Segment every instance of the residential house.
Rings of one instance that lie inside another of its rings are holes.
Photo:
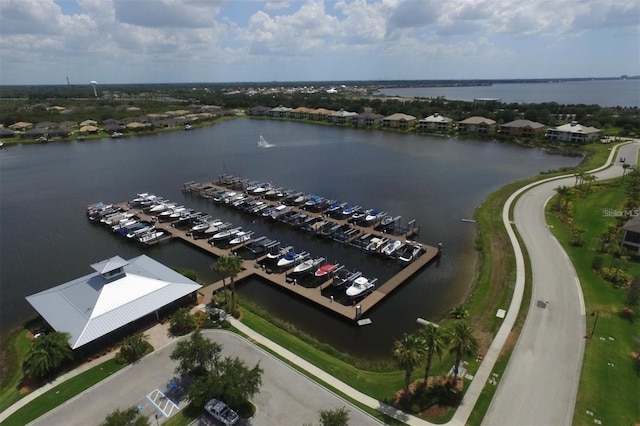
[[[417,118],[414,116],[402,113],[396,113],[389,116],[383,118],[382,125],[384,127],[391,128],[408,129],[416,124]]]
[[[285,107],[281,105],[277,107],[272,109],[268,112],[269,117],[282,118],[289,117],[291,112],[293,109],[289,107]]]
[[[29,122],[16,122],[16,123],[9,125],[9,129],[16,131],[24,131],[29,129],[33,127],[33,124]]]
[[[319,121],[326,121],[328,120],[330,115],[336,111],[323,108],[319,108],[314,110],[313,110],[309,113],[309,117],[314,120]]]
[[[640,216],[634,216],[633,218],[626,222],[624,226],[623,225],[624,234],[622,242],[622,246],[629,249],[634,250],[640,253]]]
[[[571,123],[566,124],[547,130],[546,137],[552,140],[556,140],[568,142],[583,143],[599,140],[601,136],[601,130],[593,127],[584,126],[573,120]]]
[[[10,138],[15,136],[15,131],[12,130],[7,128],[1,127],[0,128],[0,138]]]
[[[545,132],[545,125],[541,123],[523,119],[518,119],[501,125],[499,130],[501,134],[512,136],[520,136],[529,137],[543,135]]]
[[[443,116],[438,113],[435,113],[431,115],[418,121],[418,129],[421,131],[433,132],[431,131],[444,132],[449,131],[453,126],[453,119]]]
[[[473,116],[458,122],[458,128],[461,133],[491,134],[495,132],[495,127],[496,123],[495,120],[479,116]]]
[[[293,118],[300,119],[308,119],[310,114],[313,110],[313,109],[306,107],[302,107],[302,106],[296,108],[291,111],[291,115]]]
[[[358,114],[359,113],[346,111],[342,109],[341,110],[334,112],[329,115],[329,119],[332,123],[343,124],[347,124],[351,123]]]
[[[264,106],[258,105],[260,106],[256,106],[249,109],[249,115],[254,116],[267,116],[269,111],[271,110],[271,108]]]
[[[80,123],[80,127],[89,126],[97,126],[97,121],[88,119]]]
[[[374,113],[370,111],[366,111],[359,114],[354,118],[354,122],[356,126],[367,127],[373,127],[377,126],[381,124],[384,118],[385,117],[381,114]]]

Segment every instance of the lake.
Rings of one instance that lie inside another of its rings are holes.
[[[435,98],[442,97],[452,100],[472,101],[476,98],[496,98],[505,103],[532,103],[555,102],[559,104],[597,104],[603,107],[640,107],[640,79],[633,80],[603,80],[536,83],[522,83],[494,84],[490,86],[431,87],[385,88],[378,93],[388,96]]]
[[[545,171],[578,164],[581,158],[553,155],[543,151],[492,141],[466,140],[335,127],[284,121],[241,118],[204,128],[142,137],[35,145],[19,145],[0,150],[0,250],[0,322],[3,333],[36,314],[23,297],[92,272],[90,264],[115,255],[130,258],[144,252],[167,265],[194,269],[206,283],[219,279],[209,268],[213,258],[182,243],[172,242],[145,250],[86,220],[85,206],[98,201],[117,202],[133,199],[138,192],[154,193],[292,244],[298,248],[361,268],[366,276],[390,277],[395,267],[379,260],[364,259],[361,253],[333,243],[314,241],[283,226],[267,223],[181,192],[184,181],[212,181],[221,173],[241,174],[251,180],[263,181],[401,215],[404,222],[415,219],[421,230],[418,240],[431,245],[444,244],[442,260],[422,270],[370,313],[373,325],[358,327],[254,279],[238,285],[240,294],[323,341],[362,356],[386,356],[394,339],[413,327],[417,317],[436,320],[467,298],[473,278],[477,259],[474,249],[475,224],[460,221],[473,216],[474,211],[486,196],[509,182]],[[260,149],[256,143],[260,134],[274,147]]]

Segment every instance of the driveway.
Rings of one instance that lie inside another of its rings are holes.
[[[318,422],[320,410],[332,409],[346,406],[350,412],[350,424],[357,425],[379,424],[376,420],[277,359],[238,336],[230,332],[215,330],[205,330],[203,335],[222,344],[223,348],[223,356],[237,356],[242,359],[251,367],[258,362],[264,370],[263,381],[260,392],[252,399],[257,408],[256,415],[244,424],[251,425],[301,425],[305,423],[314,424]],[[33,425],[99,425],[109,413],[115,410],[140,405],[144,413],[151,418],[151,423],[155,425],[155,413],[162,422],[163,417],[145,396],[157,388],[164,390],[172,379],[175,363],[168,357],[175,346],[174,342],[144,358],[139,362],[124,369],[70,401],[34,421]],[[184,408],[183,400],[179,405]]]
[[[555,193],[555,188],[563,185],[574,186],[575,178],[569,177],[538,185],[524,193],[516,203],[513,216],[515,223],[530,257],[533,276],[532,296],[527,318],[521,334],[484,421],[484,425],[571,425],[580,377],[585,342],[586,328],[584,305],[580,283],[573,266],[567,255],[548,228],[545,219],[544,206]],[[627,163],[635,165],[639,145],[635,143],[621,147],[610,168],[596,173],[599,181],[621,175],[623,170],[618,158],[626,157]],[[602,214],[599,210],[593,214]]]

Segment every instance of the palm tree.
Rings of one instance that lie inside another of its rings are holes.
[[[422,339],[426,356],[424,379],[425,384],[427,384],[433,356],[435,354],[441,359],[447,344],[447,337],[441,328],[433,324],[429,324],[420,330],[419,331],[419,335]]]
[[[598,179],[597,176],[596,176],[592,174],[587,174],[583,179],[583,180],[586,185],[586,190],[588,191],[590,190],[593,183],[594,182]]]
[[[392,355],[397,365],[405,371],[405,378],[404,395],[406,398],[409,394],[409,387],[411,380],[411,375],[416,366],[421,362],[422,356],[422,346],[421,339],[415,335],[405,333],[401,340],[395,340],[392,351]]]
[[[226,285],[225,281],[227,276],[231,278],[231,293],[232,295],[231,310],[235,310],[235,301],[234,280],[238,273],[242,271],[243,267],[241,258],[231,255],[233,256],[221,256],[212,267],[213,270],[219,273],[223,276],[223,285],[225,289],[225,298],[226,296]]]
[[[478,343],[473,334],[472,327],[464,322],[460,322],[455,325],[454,328],[449,331],[449,336],[450,354],[455,356],[454,373],[453,382],[455,388],[456,387],[460,363],[463,355],[472,355],[477,351]]]
[[[556,205],[556,210],[562,210],[566,211],[571,193],[571,188],[563,185],[555,189],[558,197]]]
[[[39,337],[34,340],[30,350],[26,355],[22,367],[23,371],[27,376],[41,378],[52,372],[61,366],[65,361],[73,358],[73,354],[68,342],[69,334],[61,332],[54,332]]]
[[[450,317],[457,319],[465,319],[468,315],[468,311],[465,305],[463,305],[465,304],[454,307],[450,312]]]

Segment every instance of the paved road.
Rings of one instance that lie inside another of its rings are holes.
[[[545,219],[544,206],[555,193],[555,189],[561,185],[574,186],[575,178],[570,177],[538,185],[524,193],[515,205],[514,222],[528,251],[533,273],[533,284],[531,302],[526,322],[483,424],[490,425],[571,425],[583,359],[586,329],[584,305],[580,284],[573,266],[565,252],[548,229]],[[597,173],[598,179],[603,180],[622,174],[621,163],[614,157],[612,167]],[[617,157],[625,156],[628,163],[635,164],[639,144],[622,146]],[[599,210],[593,214],[602,214]]]
[[[262,388],[253,400],[258,409],[256,415],[244,424],[253,425],[301,425],[305,423],[316,424],[320,410],[337,408],[345,406],[350,410],[351,425],[379,424],[376,420],[255,346],[238,336],[226,331],[203,331],[204,335],[223,344],[223,356],[238,356],[251,367],[259,361],[264,371]],[[146,357],[138,363],[128,367],[82,394],[36,420],[33,425],[99,425],[109,413],[118,408],[126,408],[140,404],[144,409],[143,413],[149,415],[155,424],[154,414],[159,413],[144,396],[156,388],[165,389],[172,378],[175,363],[169,359],[169,355],[175,346],[175,342]]]

